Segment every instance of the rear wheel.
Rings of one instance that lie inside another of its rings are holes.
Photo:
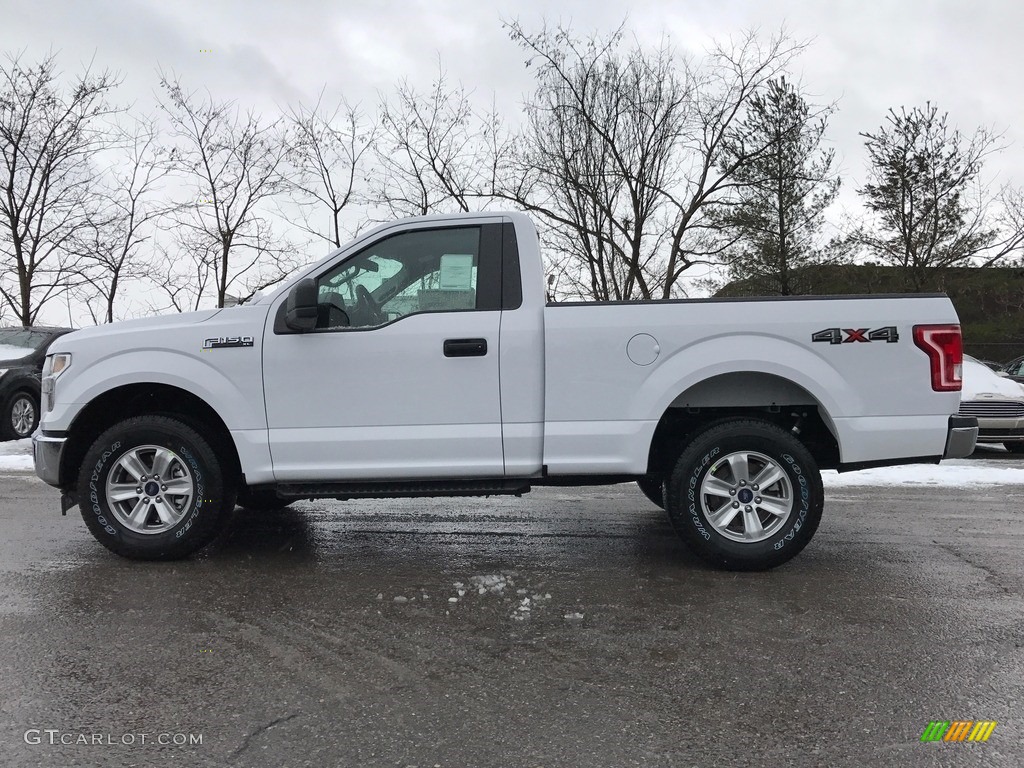
[[[732,570],[763,570],[778,566],[798,554],[812,538],[821,519],[824,495],[819,471],[813,457],[797,439],[771,423],[753,420],[735,420],[720,423],[695,436],[682,452],[666,486],[666,506],[679,536],[699,555],[712,564]]]
[[[636,481],[637,485],[645,497],[660,508],[665,510],[664,491],[664,482],[659,480],[646,478]]]
[[[1014,453],[1024,453],[1024,442],[1004,442],[1003,445],[1009,452]]]
[[[149,560],[169,560],[187,557],[211,542],[227,523],[234,506],[233,488],[226,478],[221,460],[207,441],[191,427],[175,419],[162,416],[140,416],[123,421],[102,433],[86,454],[80,473],[78,491],[82,515],[91,532],[108,549],[127,558]]]

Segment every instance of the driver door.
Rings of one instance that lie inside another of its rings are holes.
[[[504,473],[498,366],[500,311],[500,223],[442,228],[425,226],[384,237],[326,269],[317,278],[319,300],[317,329],[297,334],[272,321],[267,324],[264,343],[264,382],[270,445],[276,479],[280,482],[475,477],[501,477]]]

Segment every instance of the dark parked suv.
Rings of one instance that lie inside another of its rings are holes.
[[[0,440],[21,439],[30,436],[38,424],[40,409],[41,372],[48,347],[54,339],[73,330],[69,328],[14,327],[0,329]]]

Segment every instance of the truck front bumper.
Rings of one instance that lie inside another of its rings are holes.
[[[977,417],[953,415],[949,417],[949,422],[946,445],[943,458],[963,458],[972,454],[978,439],[979,429]]]
[[[33,451],[35,471],[38,477],[48,484],[55,487],[60,487],[60,470],[63,453],[67,441],[67,437],[54,437],[38,433],[33,436]]]

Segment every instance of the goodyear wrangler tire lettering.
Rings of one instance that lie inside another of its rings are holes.
[[[91,473],[83,472],[79,484],[79,496],[90,502],[81,506],[84,521],[95,537],[110,550],[124,557],[147,560],[169,560],[187,557],[208,544],[225,528],[234,506],[233,482],[225,475],[222,460],[208,441],[184,421],[165,416],[147,415],[128,419],[111,427],[97,438],[83,460],[83,466],[93,468]]]
[[[817,465],[807,449],[792,435],[765,420],[733,419],[712,424],[695,436],[682,451],[666,483],[666,507],[678,535],[696,553],[710,563],[733,570],[762,570],[777,566],[797,555],[815,534],[823,509],[823,490]]]

